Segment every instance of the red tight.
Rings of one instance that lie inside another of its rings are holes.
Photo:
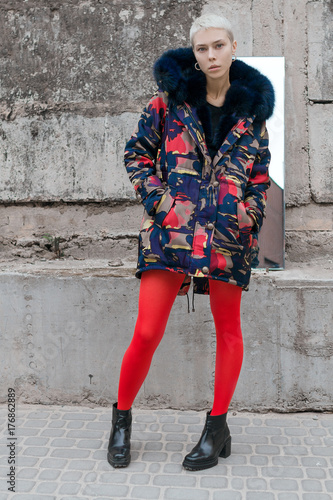
[[[184,275],[167,271],[151,270],[143,273],[141,279],[138,316],[132,340],[123,358],[120,375],[118,395],[118,410],[128,410],[131,406],[148,373],[154,353],[163,336],[172,306],[183,281]],[[243,356],[243,344],[240,319],[241,288],[221,281],[209,280],[210,292],[210,304],[216,330],[216,354],[214,400],[211,415],[219,415],[227,412],[231,400],[235,389],[241,368]],[[198,377],[203,376],[198,373]]]

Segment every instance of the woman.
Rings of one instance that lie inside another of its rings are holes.
[[[184,459],[183,466],[189,470],[202,470],[216,465],[220,456],[227,458],[231,452],[231,438],[226,419],[228,409],[240,373],[243,355],[243,345],[240,320],[241,290],[247,290],[250,277],[250,260],[252,233],[259,231],[264,214],[267,189],[269,185],[268,168],[270,157],[265,121],[273,112],[274,92],[270,81],[253,68],[235,59],[236,46],[230,24],[226,19],[215,15],[203,15],[192,24],[190,35],[192,48],[167,51],[155,64],[154,73],[159,89],[143,112],[135,132],[126,146],[125,163],[130,179],[145,209],[140,231],[137,276],[141,278],[138,317],[132,341],[123,358],[119,383],[118,402],[113,405],[112,427],[108,451],[108,462],[115,467],[126,467],[130,462],[131,406],[148,372],[153,355],[163,335],[172,306],[178,293],[185,293],[193,277],[194,292],[209,294],[217,340],[214,398],[212,410],[207,413],[205,426],[198,444]]]

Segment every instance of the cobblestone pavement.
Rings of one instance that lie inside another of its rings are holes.
[[[192,472],[183,470],[181,464],[183,458],[200,436],[206,412],[133,409],[132,462],[127,469],[114,469],[106,462],[106,450],[110,429],[111,409],[64,406],[20,405],[16,408],[15,441],[8,434],[7,406],[0,405],[1,439],[0,472],[0,499],[37,500],[72,500],[77,499],[94,500],[117,499],[208,500],[331,500],[333,496],[333,415],[314,413],[282,414],[259,414],[230,412],[228,420],[232,436],[232,455],[227,459],[219,459],[219,465],[206,471]],[[7,475],[10,471],[8,462],[11,448],[16,460],[15,481],[15,493],[8,493]]]

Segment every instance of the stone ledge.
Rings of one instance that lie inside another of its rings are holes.
[[[128,262],[120,267],[111,267],[108,261],[87,260],[83,261],[55,260],[32,264],[9,262],[0,264],[0,312],[2,320],[0,327],[0,339],[2,347],[0,355],[0,399],[5,399],[8,387],[15,387],[21,402],[48,404],[87,403],[107,405],[116,399],[116,395],[121,359],[131,339],[136,319],[139,282],[134,276],[134,264]],[[332,410],[333,392],[331,377],[333,366],[333,342],[331,337],[333,273],[332,265],[327,261],[326,269],[321,265],[293,267],[283,271],[254,271],[249,293],[244,293],[242,304],[242,325],[245,347],[245,356],[241,375],[232,404],[233,409],[255,411],[274,410],[281,411]],[[195,296],[195,313],[188,314],[186,297],[177,297],[169,321],[165,336],[155,355],[150,372],[136,400],[136,405],[163,408],[202,409],[210,407],[212,401],[215,354],[215,336],[208,296]]]

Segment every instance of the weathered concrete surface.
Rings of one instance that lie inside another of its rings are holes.
[[[116,397],[121,358],[131,338],[136,316],[139,281],[133,278],[133,268],[110,268],[106,261],[74,262],[54,261],[45,263],[41,266],[2,264],[0,276],[1,318],[1,399],[5,399],[8,386],[15,386],[22,402],[59,403],[91,401],[100,404],[110,404]],[[333,264],[325,263],[321,268],[293,269],[284,272],[256,273],[253,277],[251,290],[243,296],[242,321],[245,344],[245,358],[240,381],[233,402],[233,408],[255,410],[274,409],[283,410],[332,409],[333,391],[331,376],[333,366],[332,313]],[[136,403],[157,407],[205,408],[211,405],[215,347],[214,328],[207,296],[195,298],[195,313],[188,314],[186,297],[177,297],[165,336],[155,356],[151,370]]]
[[[108,116],[92,118],[64,113],[60,116],[47,118],[37,117],[33,119],[26,117],[9,122],[3,122],[0,131],[0,157],[3,161],[2,166],[1,200],[6,201],[76,201],[85,200],[103,201],[107,199],[134,199],[134,193],[123,164],[125,137],[130,137],[137,123],[138,117],[135,113],[124,113],[118,116]]]
[[[317,101],[333,101],[333,8],[332,1],[311,1],[307,3],[307,14],[309,22],[308,27],[308,63],[309,67],[308,88],[308,95],[310,100]]]
[[[314,200],[318,203],[333,203],[333,164],[332,155],[333,133],[333,104],[317,104],[309,107],[309,121],[310,151],[310,172],[311,192]],[[321,131],[324,133],[317,133]]]
[[[136,202],[125,203],[99,203],[71,204],[55,203],[47,206],[34,204],[0,206],[0,262],[20,258],[36,263],[40,259],[56,258],[54,239],[59,238],[60,254],[67,258],[82,259],[107,259],[112,262],[126,259],[135,262],[137,258],[137,244],[138,232],[143,210],[142,206]],[[333,206],[327,205],[324,213],[319,204],[312,204],[287,209],[286,234],[287,261],[291,262],[310,261],[327,256],[327,258],[333,255]]]
[[[309,168],[308,147],[309,147],[307,105],[307,98],[306,94],[308,69],[307,64],[307,37],[308,21],[306,17],[306,0],[283,2],[284,18],[282,37],[284,42],[283,54],[286,62],[285,75],[285,191],[285,199],[287,206],[300,206],[310,202]],[[274,40],[273,44],[278,42]],[[288,216],[287,212],[286,221]]]
[[[2,36],[0,62],[3,68],[1,92],[1,99],[4,104],[3,113],[9,119],[26,114],[63,112],[67,109],[92,116],[100,116],[106,113],[119,114],[125,111],[133,111],[139,100],[142,104],[155,88],[152,78],[152,64],[163,48],[188,44],[188,27],[194,17],[199,15],[202,2],[198,0],[171,2],[167,0],[136,1],[120,0],[104,0],[96,2],[83,0],[65,1],[31,0],[23,2],[19,0],[1,1],[0,32]],[[82,103],[88,103],[87,109]]]
[[[325,210],[318,204],[313,203],[311,204],[287,209],[286,232],[285,231],[286,245],[286,257],[289,262],[310,262],[316,259],[324,257],[328,259],[332,259],[333,253],[333,205],[326,205]]]
[[[44,206],[30,204],[18,205],[0,206],[0,261],[10,260],[20,258],[34,262],[39,259],[48,259],[56,257],[54,240],[58,238],[60,251],[62,256],[78,259],[91,258],[107,259],[111,261],[119,261],[124,257],[128,260],[137,261],[138,230],[143,212],[142,204],[126,202],[128,203],[113,203],[103,204],[99,203],[71,204],[67,205],[61,203]]]

